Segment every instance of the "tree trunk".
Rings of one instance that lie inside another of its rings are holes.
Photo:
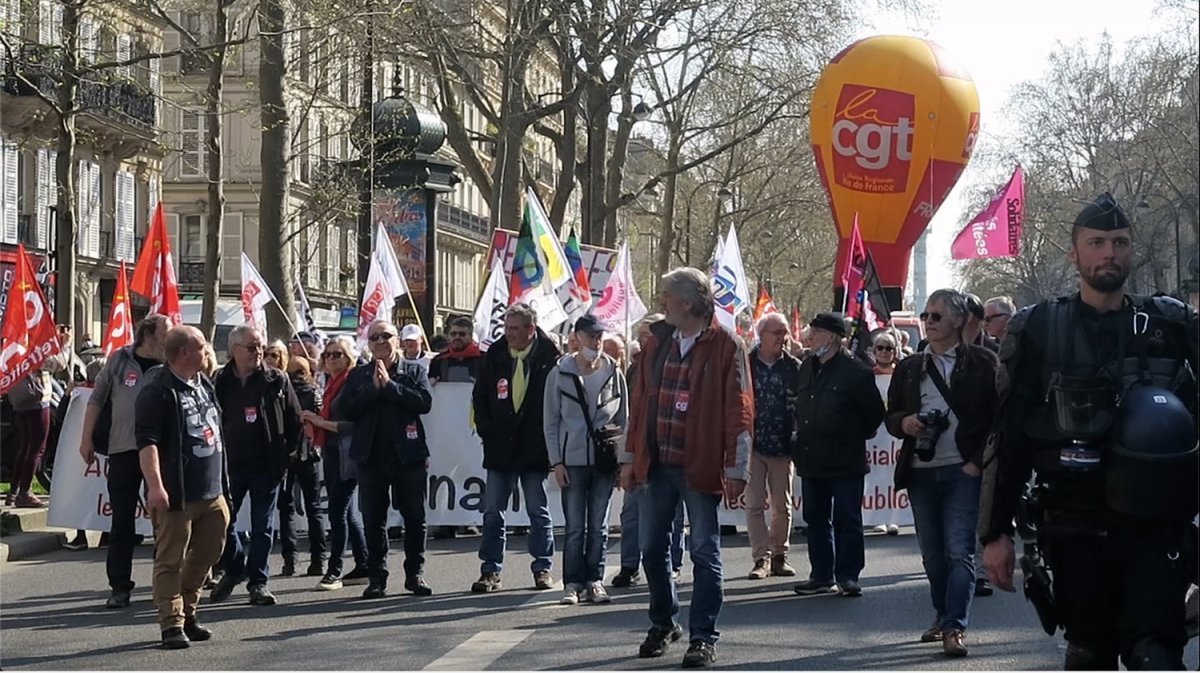
[[[72,326],[78,335],[81,331],[76,323],[75,306],[76,259],[78,234],[74,172],[75,153],[77,141],[76,128],[77,99],[79,84],[78,70],[79,20],[80,5],[72,2],[63,2],[62,35],[63,41],[61,79],[57,99],[61,113],[58,123],[57,153],[55,170],[57,190],[55,232],[56,236],[55,253],[56,258],[55,317],[58,323]]]
[[[669,144],[665,169],[664,191],[660,216],[661,228],[657,259],[658,275],[663,275],[670,269],[672,252],[676,235],[674,222],[675,204],[677,196],[678,176],[676,169],[679,163],[681,149],[679,134],[672,134]]]
[[[498,151],[493,176],[493,183],[496,196],[497,206],[492,218],[496,225],[511,230],[519,230],[521,221],[521,201],[523,181],[522,162],[523,141],[528,127],[515,118],[501,125]]]
[[[210,342],[214,339],[216,326],[216,303],[219,292],[223,254],[222,240],[225,200],[223,184],[223,162],[222,125],[224,62],[227,48],[222,45],[209,54],[209,68],[206,95],[206,141],[208,161],[208,224],[206,236],[205,267],[202,294],[201,330]],[[222,43],[228,39],[228,0],[215,0],[215,43]]]
[[[294,289],[289,251],[284,241],[288,195],[288,161],[289,119],[284,97],[284,80],[286,69],[283,32],[287,20],[283,0],[259,0],[260,52],[259,80],[262,132],[260,159],[262,170],[262,185],[259,216],[259,262],[261,273],[278,301],[278,307],[268,307],[269,335],[290,334]]]
[[[623,177],[634,120],[632,116],[632,97],[628,91],[623,94],[622,112],[618,120],[605,180],[605,196],[600,212],[604,213],[604,228],[605,244],[614,248],[618,240],[617,224],[618,208],[611,206],[619,202],[623,187]],[[629,232],[621,232],[626,238]]]
[[[582,206],[585,217],[585,242],[602,246],[606,244],[604,220],[605,204],[606,157],[608,153],[608,120],[612,106],[605,87],[599,84],[589,84],[585,94],[588,128],[587,140],[585,181]]]

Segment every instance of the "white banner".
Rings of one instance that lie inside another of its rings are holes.
[[[468,423],[472,384],[446,382],[435,385],[432,411],[424,418],[431,455],[427,507],[429,525],[481,525],[486,472],[482,467],[482,444]],[[107,461],[102,455],[92,467],[84,464],[78,452],[83,416],[91,389],[77,387],[59,440],[49,516],[49,525],[88,530],[109,530],[111,513],[105,476]],[[863,498],[864,526],[883,524],[912,525],[912,516],[907,493],[897,493],[893,485],[893,472],[900,444],[883,429],[865,446],[871,471],[866,477]],[[557,527],[563,525],[561,494],[553,478],[548,475],[545,483],[552,520]],[[516,493],[505,520],[508,525],[529,525],[523,495]],[[722,524],[745,525],[741,501],[724,503],[719,517]],[[797,477],[793,494],[794,521],[802,522],[800,481]],[[622,492],[614,491],[610,522],[618,523]],[[138,533],[151,534],[150,521],[139,507]],[[247,529],[248,497],[238,517],[238,529]],[[306,529],[305,517],[297,517],[297,530]],[[885,391],[888,377],[880,376],[876,379]],[[396,526],[401,521],[395,511],[391,517]]]

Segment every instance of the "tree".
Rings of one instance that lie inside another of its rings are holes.
[[[260,256],[260,265],[264,280],[274,289],[279,306],[268,311],[269,333],[291,333],[290,321],[294,311],[294,277],[291,271],[291,260],[285,245],[285,223],[290,181],[288,173],[289,115],[285,97],[285,79],[287,68],[284,40],[287,23],[287,12],[283,0],[259,0],[258,8],[259,36],[259,77],[262,135],[260,154],[262,189],[259,210],[259,248],[267,253]]]

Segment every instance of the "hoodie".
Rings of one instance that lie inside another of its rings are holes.
[[[547,378],[543,410],[544,419],[543,428],[550,465],[564,464],[570,468],[595,465],[595,453],[574,381],[581,376],[579,366],[573,354],[562,356]],[[624,431],[627,422],[628,390],[624,375],[611,357],[601,354],[600,366],[594,374],[601,381],[598,397],[586,400],[594,429],[598,429],[614,425]],[[618,455],[624,453],[625,438],[623,433],[618,442]],[[586,389],[593,388],[587,381],[583,381],[586,396],[590,395]]]

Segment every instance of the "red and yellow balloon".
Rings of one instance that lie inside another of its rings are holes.
[[[817,167],[828,197],[840,240],[834,283],[838,285],[845,265],[854,218],[857,212],[861,234],[874,259],[883,286],[902,289],[907,279],[910,250],[951,190],[970,159],[979,131],[979,100],[972,77],[952,63],[943,49],[928,40],[903,36],[872,36],[849,45],[825,67],[814,92],[811,110],[811,136]]]

